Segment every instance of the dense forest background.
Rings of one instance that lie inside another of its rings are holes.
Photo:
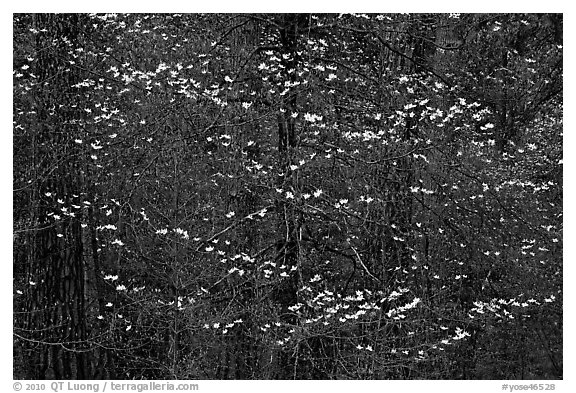
[[[13,20],[13,237],[14,379],[562,379],[562,218],[563,18],[557,14],[279,14],[15,14]]]

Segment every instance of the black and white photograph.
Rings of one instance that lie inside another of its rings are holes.
[[[503,380],[491,391],[556,390],[563,379],[563,13],[159,13],[29,13],[12,13],[12,352],[14,389],[30,390],[25,381],[67,381],[58,391],[99,391],[77,380],[116,381],[117,391],[135,391],[127,382],[160,381],[179,381],[182,390],[204,390],[195,381],[250,380],[394,381]]]

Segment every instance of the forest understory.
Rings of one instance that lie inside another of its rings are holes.
[[[15,379],[269,379],[563,379],[562,200],[563,92],[563,16],[557,14],[13,14],[13,346]]]

